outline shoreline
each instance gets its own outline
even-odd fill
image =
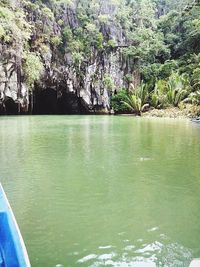
[[[200,114],[200,106],[196,106],[195,108],[191,105],[181,109],[177,107],[170,107],[163,109],[158,109],[152,108],[149,110],[141,113],[141,116],[133,113],[118,113],[104,112],[100,112],[84,114],[11,114],[6,114],[0,115],[0,117],[16,117],[43,116],[125,116],[129,117],[129,116],[141,118],[158,118],[179,119],[185,119],[190,120],[195,118],[199,116]]]
[[[185,109],[180,109],[177,107],[168,107],[170,108],[162,109],[152,109],[142,113],[141,116],[140,116],[133,114],[115,114],[118,116],[131,116],[149,118],[161,118],[180,119],[188,119],[190,120],[198,116],[198,113],[200,113],[200,106],[199,108],[198,106],[199,110],[192,110],[191,107],[183,108]]]

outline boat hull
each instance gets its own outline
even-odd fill
[[[30,263],[24,242],[23,240],[18,226],[11,208],[8,201],[5,193],[0,183],[0,267],[31,267]]]

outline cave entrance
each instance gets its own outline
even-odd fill
[[[79,97],[73,92],[61,92],[58,97],[58,95],[56,90],[49,88],[48,88],[44,90],[39,90],[35,91],[33,99],[33,114],[37,115],[41,114],[42,115],[47,114],[45,115],[56,114],[87,114],[88,112],[87,106],[84,103],[83,99]]]
[[[54,89],[48,88],[49,89],[42,90],[38,90],[34,92],[33,103],[33,114],[57,114],[57,93]]]
[[[6,115],[17,115],[18,113],[18,103],[17,103],[10,97],[6,97],[6,100],[5,98],[4,103],[5,111],[4,111]]]

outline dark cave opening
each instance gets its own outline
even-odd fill
[[[57,91],[51,88],[48,88],[44,90],[36,90],[33,97],[33,113],[34,115],[38,115],[63,114],[88,114],[88,110],[86,105],[84,105],[84,103],[83,99],[79,97],[73,92],[60,92],[58,95]]]
[[[54,89],[48,88],[44,90],[38,90],[34,92],[33,101],[33,114],[37,115],[41,114],[42,115],[46,114],[47,115],[53,114],[57,114],[57,93]]]
[[[4,111],[6,115],[17,115],[18,113],[18,103],[17,103],[10,97],[6,97],[6,99],[4,101]],[[3,109],[2,110],[3,112]]]

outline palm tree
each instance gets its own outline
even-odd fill
[[[185,103],[191,103],[195,105],[200,105],[200,90],[195,92],[190,93],[190,95],[185,99],[184,100]]]
[[[167,99],[168,103],[176,107],[177,107],[182,100],[183,100],[186,95],[188,91],[189,85],[188,77],[187,77],[184,75],[180,75],[177,73],[173,73],[169,78],[168,82],[167,83]]]
[[[123,104],[133,112],[140,116],[141,116],[141,113],[150,105],[147,103],[148,95],[148,89],[147,85],[145,85],[142,81],[141,85],[134,90],[127,96],[125,101],[122,101]]]
[[[162,108],[166,103],[167,102],[166,97],[166,92],[167,88],[166,90],[167,82],[164,80],[159,80],[157,81],[156,81],[154,89],[152,93],[151,94],[151,106],[153,106],[155,108]]]

